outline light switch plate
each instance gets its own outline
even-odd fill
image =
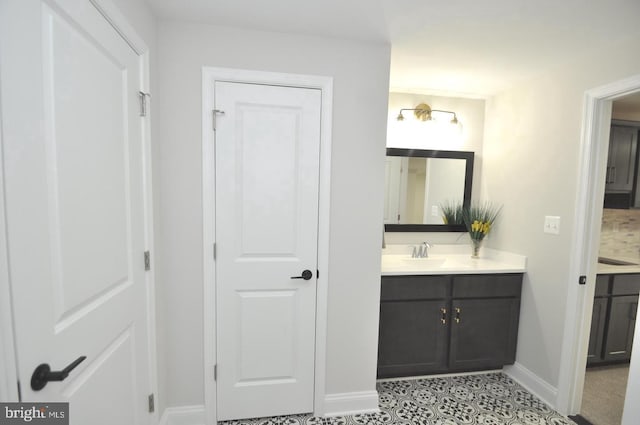
[[[553,234],[559,234],[560,232],[560,217],[558,216],[545,216],[544,228],[544,232],[546,233]]]
[[[431,209],[431,214],[433,217],[437,217],[441,214],[439,214],[439,209],[437,205],[433,205]]]

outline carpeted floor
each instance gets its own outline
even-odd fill
[[[594,425],[620,425],[623,411],[629,367],[628,363],[623,365],[604,366],[587,369],[581,409],[580,415],[591,422]]]
[[[484,374],[389,381],[382,381],[377,384],[380,412],[376,413],[339,417],[315,417],[308,415],[299,415],[221,422],[220,425],[463,425],[575,425],[572,421],[557,413],[504,374],[500,373]]]

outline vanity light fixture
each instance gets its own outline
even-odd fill
[[[416,118],[421,121],[429,121],[433,120],[432,112],[438,112],[452,114],[452,119],[451,117],[450,123],[456,125],[459,123],[457,116],[455,112],[451,111],[432,109],[429,105],[425,103],[421,103],[414,108],[401,108],[397,117],[397,121],[404,121],[403,111],[413,111]]]

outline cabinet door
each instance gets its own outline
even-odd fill
[[[591,324],[590,336],[588,348],[587,363],[589,365],[595,364],[604,360],[603,353],[603,348],[604,336],[608,298],[604,297],[600,298],[595,298],[594,300]]]
[[[519,298],[489,298],[487,299],[454,299],[452,303],[450,354],[449,364],[451,369],[459,371],[498,367],[508,364],[512,364],[515,360],[519,314]]]
[[[617,126],[611,126],[608,163],[606,178],[606,191],[632,191],[635,168],[638,129],[633,127]]]
[[[378,378],[420,375],[444,371],[446,367],[446,359],[448,330],[447,303],[443,300],[418,300],[416,301],[386,301],[381,303],[379,336],[378,365]]]
[[[630,358],[638,304],[638,296],[618,296],[616,297],[611,297],[611,300],[605,345],[605,360],[609,361],[614,360],[629,360]]]

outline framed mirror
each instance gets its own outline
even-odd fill
[[[474,153],[465,151],[447,151],[387,148],[385,167],[385,195],[384,214],[385,232],[466,232],[465,224],[452,224],[444,222],[441,207],[445,205],[453,205],[461,201],[464,206],[470,206],[473,175]]]

